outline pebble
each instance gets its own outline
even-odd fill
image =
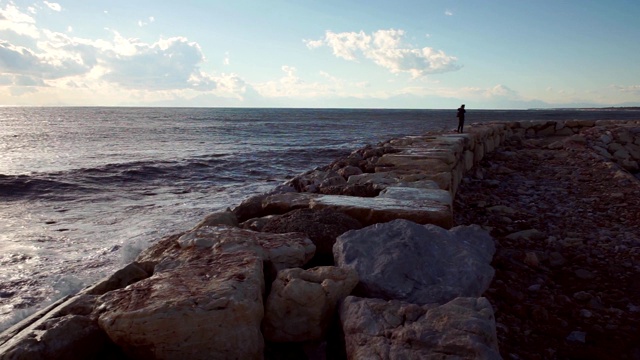
[[[573,331],[567,336],[566,340],[567,340],[571,342],[576,342],[585,343],[586,341],[586,333],[581,331]]]
[[[573,294],[573,298],[579,301],[587,301],[591,299],[592,297],[592,295],[584,291],[580,291]]]
[[[483,181],[466,182],[458,188],[458,194],[465,195],[454,210],[455,224],[477,224],[494,229],[490,232],[496,239],[496,248],[511,255],[501,261],[495,279],[500,281],[496,291],[486,295],[496,310],[496,320],[505,326],[498,329],[500,347],[505,358],[539,359],[556,357],[545,353],[544,349],[551,349],[563,358],[580,358],[590,354],[596,357],[606,354],[608,359],[636,358],[627,349],[636,349],[640,339],[637,331],[640,320],[640,296],[636,286],[640,273],[640,198],[640,183],[613,162],[609,162],[588,147],[605,131],[597,126],[582,131],[583,141],[554,144],[559,149],[549,150],[548,145],[561,139],[525,139],[503,145],[501,151],[510,151],[511,155],[493,158],[490,153],[483,161]],[[486,202],[486,208],[495,207],[492,211],[464,211],[477,202]],[[523,236],[528,229],[537,229],[544,237]],[[587,341],[587,333],[595,338],[586,351],[582,345]],[[563,335],[550,335],[550,331],[567,331]],[[514,214],[506,213],[503,207],[514,209]],[[634,134],[640,146],[640,130]],[[514,172],[498,170],[505,166]],[[610,141],[618,142],[614,132]]]
[[[530,291],[535,292],[540,290],[541,289],[541,285],[539,284],[534,284],[536,285],[532,285],[527,289]]]
[[[585,269],[578,269],[575,271],[575,275],[580,279],[585,280],[590,280],[595,278],[596,276],[591,272]]]
[[[585,318],[591,318],[593,314],[592,313],[592,312],[586,309],[581,309],[580,312],[580,316],[584,317]]]

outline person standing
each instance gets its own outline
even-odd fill
[[[463,103],[457,110],[457,116],[459,120],[458,123],[457,131],[458,133],[462,133],[463,132],[464,120],[466,109],[465,111],[465,106]]]

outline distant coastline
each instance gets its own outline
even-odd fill
[[[531,108],[526,110],[536,110],[536,111],[540,110],[555,111],[610,111],[608,110],[615,111],[640,111],[640,106],[626,106],[618,107],[613,106],[609,107],[578,107],[574,108],[570,107],[562,108]]]

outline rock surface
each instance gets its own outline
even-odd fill
[[[359,230],[350,231],[338,237],[334,249],[334,258],[337,266],[355,269],[360,279],[357,291],[361,296],[379,298],[389,300],[400,300],[417,304],[444,303],[458,297],[480,297],[490,284],[494,271],[490,264],[494,251],[493,240],[486,231],[477,226],[462,226],[447,230],[431,224],[421,225],[405,220],[395,220],[387,223],[376,224]]]
[[[364,359],[501,359],[498,350],[493,311],[490,303],[484,298],[457,298],[443,305],[419,305],[396,301],[386,301],[378,299],[366,299],[350,296],[345,299],[340,309],[340,319],[345,335],[347,359]]]
[[[349,230],[358,229],[362,228],[362,224],[357,220],[345,214],[327,209],[318,210],[312,209],[298,209],[278,217],[274,217],[268,220],[261,230],[265,232],[280,233],[300,232],[306,234],[316,247],[316,257],[322,258],[333,264],[332,249],[336,238],[340,235]]]
[[[394,198],[382,196],[370,198],[364,198],[347,196],[329,195],[322,195],[310,201],[310,207],[313,209],[330,209],[334,211],[342,212],[358,220],[364,225],[368,225],[390,221],[396,219],[404,219],[423,224],[435,224],[447,228],[451,227],[452,223],[452,216],[450,204],[448,206],[447,200],[420,198],[409,200],[405,198]]]
[[[358,282],[357,274],[352,269],[326,266],[306,270],[300,269],[286,269],[279,272],[266,302],[263,332],[266,340],[278,342],[299,342],[313,340],[322,340],[332,320],[338,302],[349,295]]]
[[[614,139],[615,128],[596,127],[586,130],[586,135],[517,141],[511,141],[483,161],[480,167],[461,184],[454,206],[456,224],[480,224],[487,227],[497,240],[497,251],[492,264],[496,270],[495,278],[485,295],[495,307],[500,349],[504,359],[640,359],[640,219],[640,182],[592,147],[596,142],[609,143]],[[536,236],[513,236],[524,231]],[[509,211],[492,211],[498,205]],[[513,172],[499,171],[506,166]],[[638,128],[627,131],[638,133]]]
[[[107,293],[98,299],[97,315],[99,324],[113,342],[120,346],[129,357],[136,359],[209,359],[213,353],[220,358],[261,358],[264,347],[260,326],[263,315],[262,295],[264,290],[262,258],[255,251],[241,250],[216,253],[207,248],[193,246],[180,252],[178,257],[165,259],[157,265],[155,275],[124,288]]]

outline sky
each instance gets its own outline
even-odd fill
[[[411,108],[444,109],[465,104],[467,109],[512,109],[576,107],[640,106],[640,0],[274,0],[60,0],[42,1],[0,0],[0,106],[159,106],[214,107]]]

